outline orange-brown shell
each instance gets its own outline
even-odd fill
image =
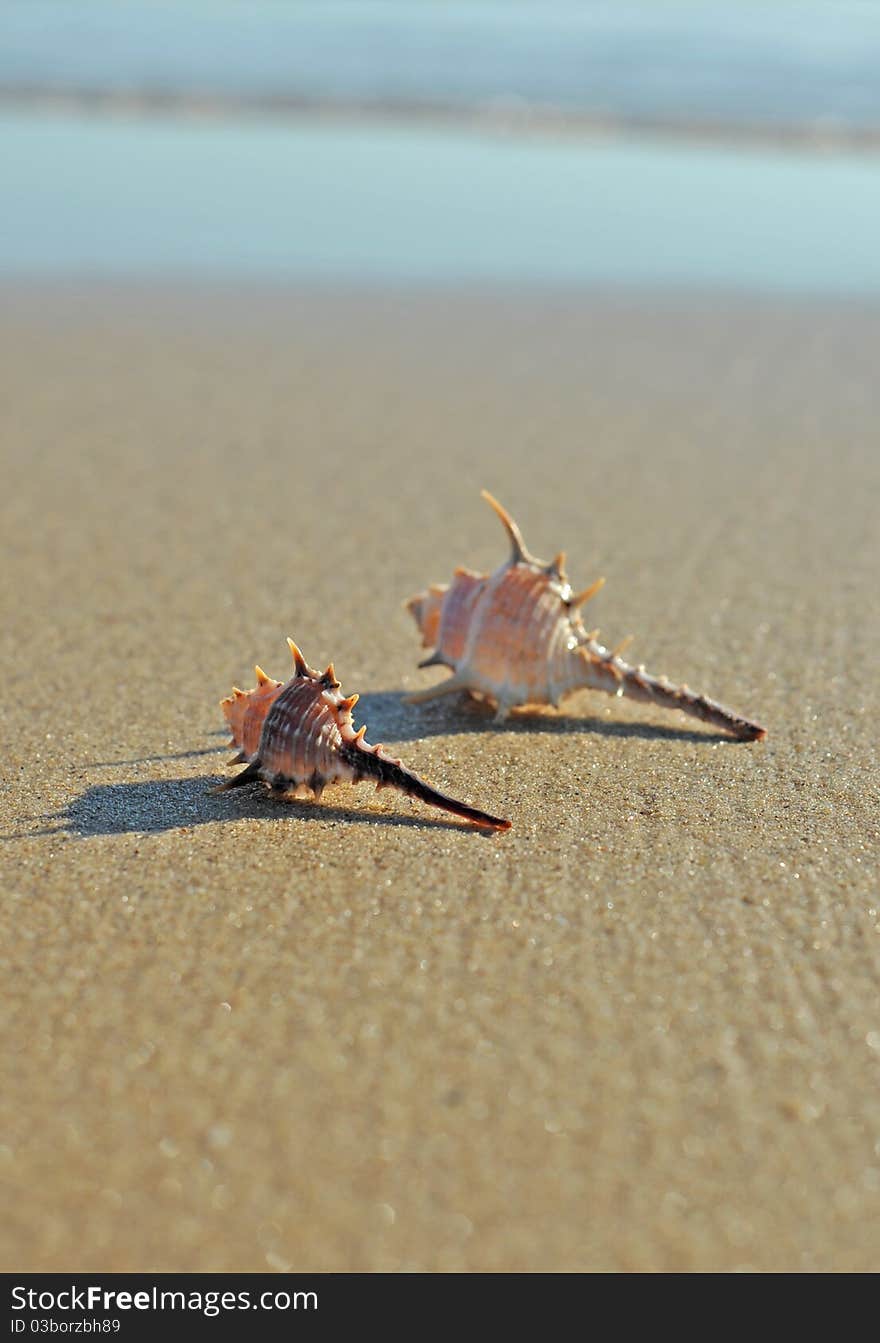
[[[676,686],[624,661],[620,655],[629,639],[614,649],[605,648],[584,626],[578,609],[602,587],[603,578],[575,596],[565,575],[563,553],[548,564],[529,555],[515,521],[486,491],[482,492],[503,523],[513,548],[510,558],[489,576],[458,568],[449,586],[434,585],[405,603],[422,633],[424,646],[436,649],[420,666],[445,665],[453,671],[453,676],[409,697],[415,703],[461,690],[492,701],[502,716],[513,707],[527,705],[557,705],[563,697],[580,688],[592,688],[676,708],[724,728],[745,740],[766,736],[765,729],[684,686]]]
[[[283,687],[267,713],[255,758],[259,759],[263,779],[278,790],[294,792],[304,784],[317,794],[328,784],[337,781],[354,781],[355,767],[342,748],[360,742],[366,732],[363,728],[358,735],[353,728],[351,710],[358,697],[346,698],[339,693],[339,684],[330,677],[316,673],[294,676]]]
[[[443,664],[454,670],[453,678],[417,695],[415,700],[462,688],[495,702],[501,712],[522,704],[557,704],[560,698],[583,682],[582,658],[571,656],[588,640],[564,572],[564,555],[547,565],[528,554],[516,525],[497,502],[486,496],[501,517],[513,543],[513,556],[489,576],[461,568],[456,569],[450,586],[435,585],[406,603],[422,633],[424,646],[435,646],[435,653],[421,665]]]
[[[331,663],[323,674],[308,667],[298,647],[288,639],[295,665],[294,676],[282,686],[257,668],[258,687],[249,692],[238,691],[221,703],[240,753],[235,761],[247,762],[247,768],[220,789],[234,788],[250,782],[263,782],[279,795],[296,796],[307,788],[318,798],[328,784],[339,781],[358,782],[369,778],[379,787],[394,787],[403,792],[489,829],[506,830],[510,822],[475,809],[432,788],[384,751],[381,745],[372,746],[365,741],[366,727],[354,730],[351,712],[359,696],[343,696]]]
[[[459,570],[451,584],[441,618],[437,657],[457,671],[465,667],[469,686],[503,707],[524,704],[554,704],[573,687],[571,651],[585,635],[579,618],[566,607],[570,589],[559,574],[531,564],[520,563],[500,570],[488,578]]]

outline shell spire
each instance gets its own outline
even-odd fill
[[[419,800],[467,820],[480,828],[502,831],[510,828],[511,822],[472,807],[433,788],[378,745],[372,746],[365,739],[366,727],[354,730],[351,713],[360,696],[342,696],[332,662],[323,674],[309,668],[297,646],[288,640],[294,659],[295,673],[284,686],[263,674],[256,689],[238,693],[221,702],[239,752],[235,762],[246,763],[247,768],[214,791],[220,792],[256,782],[265,783],[277,796],[295,796],[308,789],[319,799],[326,785],[339,781],[355,783],[370,779],[379,788],[392,787]]]
[[[511,544],[511,557],[489,576],[458,568],[450,585],[433,587],[410,598],[406,605],[423,635],[423,646],[434,649],[419,666],[446,665],[453,674],[448,679],[408,697],[414,704],[462,690],[494,703],[501,717],[512,708],[527,705],[557,705],[565,696],[585,687],[677,709],[721,728],[742,740],[761,740],[767,729],[708,698],[623,661],[621,654],[630,642],[629,638],[610,650],[598,642],[598,630],[587,633],[578,610],[602,589],[604,577],[574,595],[564,573],[564,552],[546,565],[529,554],[518,526],[504,507],[486,491],[481,492],[502,522]]]

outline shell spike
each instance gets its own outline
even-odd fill
[[[576,596],[572,597],[569,604],[574,610],[583,605],[599,592],[604,585],[606,581],[605,577],[600,577],[591,585]]]
[[[634,639],[634,635],[629,635],[622,639],[611,651],[610,658],[619,658],[629,647],[632,643]]]
[[[532,558],[527,550],[521,533],[516,523],[504,507],[488,491],[483,490],[480,495],[492,507],[508,534],[512,548],[512,563],[529,562]]]
[[[259,687],[270,683],[271,678],[267,675],[259,665],[255,665],[254,671],[257,681]]]
[[[305,676],[308,672],[308,667],[302,652],[292,639],[288,637],[287,643],[293,658],[295,669],[296,676]]]
[[[457,816],[470,821],[482,829],[493,831],[508,831],[511,827],[511,821],[476,809],[435,789],[398,762],[381,753],[381,748],[358,743],[352,743],[348,757],[356,773],[356,778],[375,781],[377,789],[392,787],[410,796]]]
[[[686,684],[676,685],[666,678],[652,675],[642,666],[630,666],[619,659],[620,645],[613,651],[600,650],[596,651],[582,645],[575,652],[580,671],[574,684],[670,709],[676,709],[726,731],[739,739],[749,741],[764,739],[767,734],[765,728],[701,694],[695,693]]]
[[[559,578],[563,578],[565,569],[566,551],[560,551],[550,563],[546,566],[546,572]]]
[[[340,684],[336,678],[333,662],[328,665],[321,679],[328,688],[337,688]]]

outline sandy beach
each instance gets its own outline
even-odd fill
[[[0,1090],[0,1264],[7,1270],[876,1270],[880,1265],[880,891],[877,878],[880,512],[876,361],[880,308],[840,302],[554,294],[113,288],[6,285],[0,304],[3,770],[0,804],[4,1073]],[[480,488],[506,503],[538,556],[566,549],[573,584],[608,578],[586,617],[610,643],[635,634],[631,656],[767,725],[767,741],[744,745],[681,715],[586,693],[551,711],[494,722],[484,708],[452,698],[413,708],[401,696],[445,674],[415,668],[423,653],[403,599],[461,566],[495,568],[507,548]],[[271,676],[288,675],[290,634],[316,667],[332,659],[360,723],[435,786],[514,821],[510,833],[488,836],[390,791],[336,787],[319,803],[278,804],[262,792],[210,793],[230,772],[218,701],[259,662]]]

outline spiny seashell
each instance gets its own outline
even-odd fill
[[[482,494],[498,515],[511,540],[512,556],[489,576],[458,568],[450,585],[434,585],[405,603],[423,634],[423,645],[436,649],[420,666],[445,665],[454,675],[438,684],[408,697],[415,703],[462,690],[494,702],[502,718],[513,706],[557,704],[563,697],[584,686],[676,709],[725,729],[743,740],[764,739],[767,730],[684,686],[677,686],[621,659],[630,638],[610,650],[597,642],[598,630],[587,633],[578,609],[602,587],[604,578],[575,595],[564,573],[564,552],[548,564],[529,555],[514,519],[486,490]]]
[[[487,829],[509,830],[511,822],[477,810],[432,788],[384,751],[381,745],[371,746],[365,739],[366,727],[354,731],[351,712],[359,696],[343,697],[331,663],[323,674],[308,667],[298,647],[288,639],[295,666],[293,677],[284,685],[270,678],[257,666],[257,686],[247,693],[238,689],[220,703],[232,731],[232,744],[240,752],[230,763],[247,762],[247,769],[215,790],[219,792],[261,780],[280,796],[295,796],[308,789],[319,799],[326,785],[338,781],[375,781],[377,788],[392,787]]]

